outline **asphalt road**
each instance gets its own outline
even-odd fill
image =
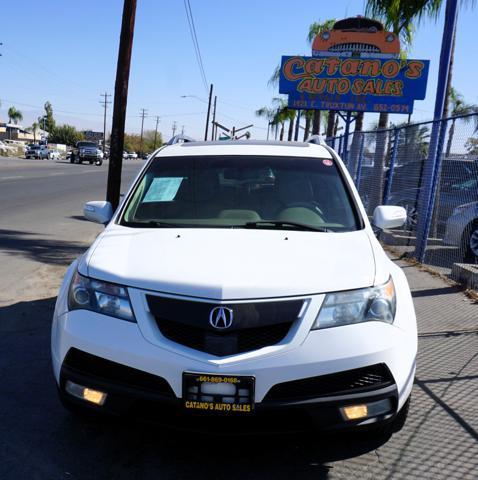
[[[58,274],[59,268],[63,267],[82,252],[90,241],[100,232],[102,227],[85,221],[82,212],[83,204],[90,200],[101,200],[105,198],[107,174],[107,162],[100,167],[87,164],[78,165],[63,161],[17,159],[0,157],[0,268],[3,273],[0,277],[0,305],[11,303],[15,300],[29,298],[31,289],[41,289],[38,280],[39,276],[45,278],[45,289],[51,285],[51,281],[46,286],[47,278]],[[144,162],[140,160],[129,160],[124,162],[123,191],[127,188]],[[56,288],[57,280],[51,287]]]
[[[101,228],[81,219],[82,205],[85,201],[104,198],[107,168],[45,161],[8,160],[0,159],[0,480],[32,479],[228,479],[376,479],[478,479],[478,307],[460,291],[414,266],[400,262],[410,282],[417,312],[419,327],[418,367],[409,418],[403,430],[391,436],[309,434],[283,433],[238,436],[233,430],[221,433],[177,431],[160,425],[76,418],[63,409],[58,400],[50,363],[50,326],[57,288],[67,264],[82,251]],[[132,161],[125,164],[125,185],[132,179],[143,162]]]

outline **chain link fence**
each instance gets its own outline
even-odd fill
[[[327,140],[330,145],[339,151],[355,181],[368,215],[372,217],[375,207],[383,204],[403,206],[407,212],[407,221],[402,228],[381,232],[380,239],[383,243],[445,275],[478,291],[478,113],[430,122],[398,125],[385,130],[354,132],[344,139],[344,135]],[[433,130],[438,134],[433,137]]]

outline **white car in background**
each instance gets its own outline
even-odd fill
[[[262,416],[268,412],[281,423],[289,413],[300,412],[309,422],[322,428],[375,427],[398,429],[406,417],[414,379],[417,348],[417,330],[414,308],[407,280],[401,269],[388,258],[376,238],[352,180],[338,155],[327,146],[295,142],[189,142],[161,148],[146,164],[115,213],[108,202],[88,202],[83,210],[87,219],[107,225],[88,251],[68,268],[54,310],[51,343],[53,368],[62,403],[74,411],[92,410],[112,414],[132,413],[142,415],[172,412],[169,419],[187,418],[190,425],[196,416],[210,415],[227,429],[227,416]],[[402,207],[379,206],[372,217],[377,228],[393,228],[404,224],[406,213]]]
[[[465,260],[474,263],[478,262],[478,202],[471,202],[455,208],[451,216],[447,219],[444,240],[445,244],[456,246],[460,248]]]

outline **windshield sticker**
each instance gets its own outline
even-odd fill
[[[326,159],[322,160],[322,163],[326,166],[331,166],[333,165],[333,161],[329,159]]]
[[[185,177],[157,177],[159,178],[154,178],[142,202],[150,202],[173,201],[175,198],[181,184]]]

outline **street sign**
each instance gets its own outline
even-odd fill
[[[421,100],[425,98],[429,65],[429,61],[409,59],[405,60],[393,59],[338,57],[323,57],[285,56],[282,59],[279,87],[279,93],[289,94],[289,107],[297,109],[309,109],[401,113],[412,114],[414,100]]]

